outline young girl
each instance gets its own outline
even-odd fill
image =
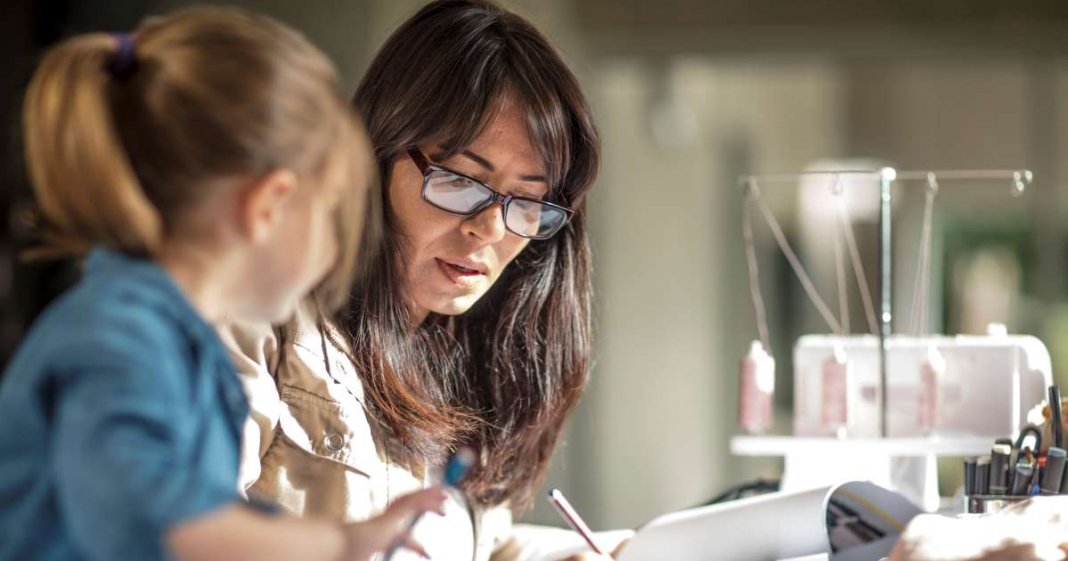
[[[352,279],[363,199],[370,167],[366,141],[338,92],[335,71],[323,55],[297,33],[269,19],[238,11],[200,8],[145,22],[133,35],[90,34],[71,39],[48,53],[29,86],[24,109],[27,161],[52,246],[77,251],[91,249],[83,280],[40,317],[9,366],[0,396],[0,560],[65,559],[242,559],[363,560],[401,539],[411,517],[441,507],[445,496],[436,488],[397,500],[383,515],[360,525],[276,518],[244,505],[237,491],[237,473],[241,426],[249,411],[240,384],[211,324],[235,317],[272,322],[289,317],[300,299],[315,290],[318,301],[338,303]]]

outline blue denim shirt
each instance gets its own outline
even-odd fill
[[[172,558],[165,546],[166,531],[177,524],[240,500],[237,491],[240,433],[248,408],[238,377],[214,329],[200,317],[169,276],[156,264],[98,248],[89,256],[83,280],[53,304],[36,322],[8,367],[0,387],[0,561],[61,560],[158,560]]]

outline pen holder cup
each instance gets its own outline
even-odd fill
[[[964,495],[965,508],[965,512],[971,514],[986,514],[998,512],[1014,505],[1035,497],[1029,496],[982,495]]]

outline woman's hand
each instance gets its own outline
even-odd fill
[[[1036,559],[1035,546],[1031,544],[1006,544],[1006,545],[985,551],[977,557],[969,557],[967,561],[1030,561]],[[899,540],[890,555],[889,561],[926,561],[926,557],[918,559],[914,556],[914,547],[910,547],[903,540]],[[1066,559],[1068,559],[1068,542],[1059,546],[1066,554]]]
[[[612,552],[610,556],[593,553],[584,553],[573,555],[559,561],[611,561],[619,556],[629,541],[629,538],[621,541]]]

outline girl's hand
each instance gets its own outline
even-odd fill
[[[410,523],[417,517],[427,512],[433,512],[444,515],[445,493],[440,487],[434,487],[406,495],[396,500],[380,515],[362,522],[346,524],[344,530],[347,545],[342,561],[368,561],[374,554],[384,552],[394,545],[398,543],[424,557],[428,557],[426,551],[410,537]]]

